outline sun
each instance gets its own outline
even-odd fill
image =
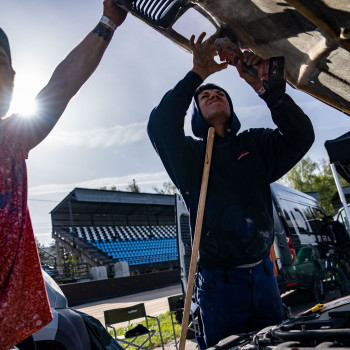
[[[24,117],[30,117],[36,114],[38,107],[35,98],[37,94],[42,86],[42,84],[35,73],[27,72],[16,74],[13,96],[8,114],[9,115],[16,113]]]

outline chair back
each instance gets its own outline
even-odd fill
[[[109,310],[104,311],[104,315],[105,323],[106,325],[110,325],[135,319],[145,317],[146,313],[144,303],[140,303],[129,307],[115,309]]]
[[[181,295],[177,295],[169,297],[168,296],[168,300],[169,310],[172,311],[179,309],[178,305],[177,307],[177,303],[181,298],[183,299],[185,298],[185,294],[179,294]]]

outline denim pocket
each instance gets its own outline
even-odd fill
[[[209,292],[215,289],[216,287],[216,283],[214,277],[215,276],[210,276],[206,275],[205,278],[202,273],[199,273],[197,276],[197,281],[196,281],[198,292]]]

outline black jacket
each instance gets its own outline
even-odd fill
[[[284,94],[281,99],[270,108],[273,120],[279,129],[250,129],[239,134],[236,127],[222,139],[216,134],[214,142],[199,254],[199,264],[204,267],[232,267],[259,261],[267,257],[273,240],[272,202],[270,184],[280,178],[301,159],[312,145],[314,138],[313,128],[309,119],[288,95]],[[202,79],[194,72],[190,72],[176,86],[165,95],[159,105],[152,111],[148,125],[148,134],[170,177],[181,193],[189,210],[192,232],[194,231],[201,184],[206,144],[206,140],[197,140],[184,135],[184,119],[196,88],[202,83]]]

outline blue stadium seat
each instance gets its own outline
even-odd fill
[[[73,231],[79,238],[84,240],[97,250],[107,254],[117,261],[128,260],[131,265],[149,264],[151,262],[178,260],[178,252],[176,234],[176,229],[174,225],[151,226],[94,226],[74,227]],[[73,233],[70,227],[66,227],[67,232]]]

